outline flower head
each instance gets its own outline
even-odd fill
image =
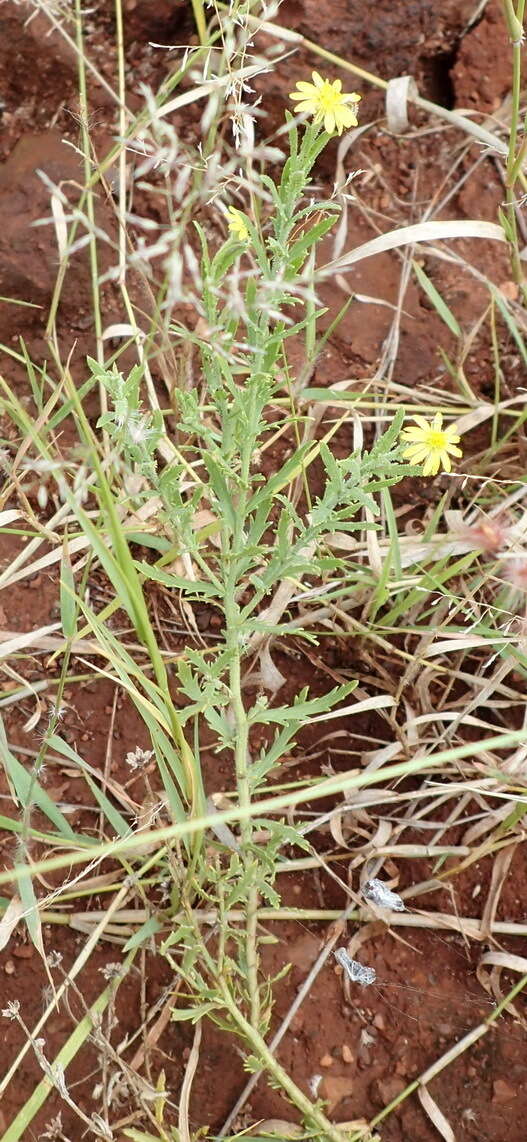
[[[297,90],[290,94],[290,98],[298,104],[297,110],[311,115],[315,124],[323,123],[325,131],[330,135],[336,131],[340,137],[344,128],[355,127],[358,122],[355,110],[348,104],[357,104],[360,100],[361,96],[356,93],[343,93],[341,80],[337,79],[332,82],[322,78],[318,72],[312,71],[313,83],[299,81],[296,86]]]
[[[486,517],[482,515],[477,521],[470,525],[464,525],[459,529],[458,536],[473,547],[488,554],[492,554],[506,547],[510,537],[510,530],[505,517]]]
[[[138,746],[137,746],[135,750],[127,753],[125,759],[125,763],[133,770],[141,769],[150,762],[154,755],[154,750],[145,750]]]
[[[504,577],[518,589],[523,591],[527,591],[527,558],[521,555],[507,562],[504,573]]]
[[[456,446],[461,439],[454,426],[442,428],[442,414],[438,411],[431,422],[420,416],[414,417],[415,427],[409,427],[404,429],[401,434],[401,442],[409,442],[409,446],[403,453],[403,458],[414,464],[423,464],[422,476],[436,475],[440,469],[447,472],[451,471],[451,456],[462,457],[462,450]]]
[[[233,206],[229,206],[227,211],[228,219],[228,228],[238,241],[245,243],[249,241],[250,236],[246,221],[242,212]]]

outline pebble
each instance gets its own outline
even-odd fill
[[[349,1078],[342,1076],[336,1076],[330,1075],[324,1077],[322,1085],[321,1092],[328,1105],[327,1106],[328,1112],[331,1113],[339,1103],[352,1094],[351,1082]]]
[[[328,1068],[332,1066],[334,1061],[333,1057],[329,1053],[325,1053],[318,1062],[321,1067]]]
[[[6,962],[4,966],[4,973],[9,976],[14,974],[16,969],[13,961],[9,959]]]
[[[343,1061],[348,1064],[352,1063],[354,1061],[354,1057],[352,1052],[348,1044],[343,1044],[341,1049]]]
[[[506,280],[499,284],[498,288],[501,294],[507,299],[514,301],[518,299],[519,289],[517,283],[512,280]]]
[[[505,1079],[498,1079],[493,1082],[493,1095],[492,1102],[495,1104],[501,1104],[509,1102],[515,1099],[517,1092]]]
[[[394,1075],[375,1080],[371,1085],[371,1094],[375,1101],[380,1102],[382,1106],[387,1106],[404,1091],[406,1084],[401,1078]]]
[[[378,1012],[380,1013],[376,1013],[373,1019],[373,1025],[378,1029],[382,1031],[386,1029],[386,1023],[382,1013]]]
[[[13,956],[19,959],[28,959],[32,958],[34,951],[33,945],[23,945],[15,946],[12,950]]]

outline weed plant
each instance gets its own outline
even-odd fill
[[[391,1105],[369,1124],[333,1125],[322,1099],[308,1097],[278,1060],[270,1037],[276,979],[266,976],[262,952],[271,918],[315,918],[312,909],[287,910],[281,901],[279,874],[321,864],[311,835],[338,811],[319,812],[319,801],[368,789],[381,818],[386,797],[416,798],[416,820],[448,802],[453,815],[474,796],[481,811],[457,869],[516,845],[525,804],[516,782],[527,732],[483,715],[482,704],[520,701],[509,675],[527,668],[521,629],[524,565],[523,475],[496,476],[509,442],[523,430],[525,414],[500,397],[498,356],[495,400],[482,411],[463,373],[469,340],[420,263],[408,261],[429,301],[459,343],[455,363],[445,356],[455,394],[428,387],[421,397],[392,379],[393,361],[361,387],[311,385],[312,371],[348,307],[329,314],[319,301],[320,285],[376,252],[464,235],[508,242],[519,281],[514,188],[523,175],[517,132],[520,101],[519,54],[514,41],[514,114],[507,152],[508,198],[501,224],[421,219],[342,254],[342,225],[353,200],[348,179],[328,195],[316,185],[316,162],[332,135],[353,125],[356,99],[314,73],[294,96],[308,122],[288,113],[274,138],[256,144],[250,80],[270,66],[256,55],[252,38],[262,26],[272,35],[278,7],[236,0],[228,6],[191,0],[199,40],[135,117],[127,113],[122,10],[116,3],[118,142],[96,163],[88,126],[89,61],[82,6],[58,14],[78,60],[84,188],[73,207],[61,187],[49,185],[60,264],[47,322],[50,363],[32,361],[24,343],[4,351],[27,370],[30,400],[1,379],[5,486],[0,525],[24,543],[0,581],[11,590],[36,569],[60,574],[60,622],[6,642],[15,695],[32,695],[41,739],[26,769],[0,723],[2,757],[18,819],[0,818],[16,843],[0,929],[3,946],[21,921],[45,963],[51,986],[43,1016],[32,1029],[15,1001],[3,1013],[21,1025],[26,1042],[0,1082],[5,1091],[31,1048],[43,1072],[42,1081],[4,1134],[4,1142],[24,1138],[52,1088],[95,1137],[112,1139],[115,1129],[134,1142],[190,1142],[189,1097],[205,1020],[235,1037],[251,1080],[263,1075],[294,1106],[306,1137],[332,1141],[370,1139]],[[141,1083],[112,1045],[115,996],[128,971],[155,948],[173,971],[170,1018],[195,1024],[194,1046],[175,1114],[162,1070]],[[108,679],[136,707],[146,739],[126,756],[131,781],[142,775],[147,802],[131,811],[129,794],[70,743],[60,723],[74,687]],[[437,500],[419,542],[403,534],[390,490],[404,478],[449,472],[461,436],[486,417],[493,425],[490,445],[481,459],[485,493],[460,493],[465,512],[448,518],[448,493]],[[343,772],[288,782],[283,763],[295,753],[300,730],[365,710],[379,710],[391,739]],[[320,652],[328,626],[380,660],[384,689],[349,677],[319,696],[287,686],[276,647],[292,633],[311,653]],[[40,1032],[105,937],[122,946],[122,960],[55,1059],[49,1062]],[[87,246],[96,338],[79,384],[64,354],[58,317],[70,263]],[[67,766],[84,777],[100,830],[75,830],[45,788],[48,766]],[[115,228],[103,236],[115,255],[106,277],[119,292],[123,321],[104,327],[98,200],[116,163]],[[102,1058],[101,1106],[89,1116],[78,1107],[67,1084],[66,1067],[90,1039]],[[147,224],[138,238],[127,196],[127,162],[134,153],[138,190],[155,184],[167,204],[168,223],[151,240]],[[68,973],[46,954],[42,923],[77,925],[86,942]],[[176,603],[190,633],[183,652],[168,651],[149,600],[157,588]],[[527,363],[521,314],[489,284],[489,325],[502,319]],[[46,708],[17,665],[28,652],[45,654],[53,699]],[[463,1042],[406,1089],[401,1099],[416,1090],[433,1122],[444,1122],[426,1084],[467,1047]],[[192,103],[204,106],[198,147],[182,142],[170,116]],[[227,793],[212,797],[204,786],[205,758],[213,755],[231,773]],[[434,887],[449,875],[439,829],[437,845],[413,846],[414,858],[435,857]],[[215,641],[200,640],[194,612],[205,604],[217,619]],[[522,979],[471,1037],[485,1035],[527,980]],[[115,1128],[118,1091],[135,1107],[137,1118]],[[335,436],[352,421],[353,445],[343,460],[336,457]],[[106,602],[98,608],[89,593],[94,573],[104,576]],[[399,716],[405,696],[414,686],[422,713]],[[76,447],[63,454],[59,438],[65,424],[75,429]],[[454,682],[469,689],[463,709],[448,704]],[[430,658],[438,654],[441,702],[432,693]],[[27,494],[25,478],[39,478],[38,511]],[[389,783],[409,774],[424,783],[411,791]],[[87,416],[87,398],[97,392],[100,410],[96,423]],[[524,15],[505,4],[512,32]],[[406,405],[418,425],[401,433]],[[477,726],[481,741],[467,742],[464,725]],[[57,869],[66,879],[55,889],[45,877]],[[99,905],[82,914],[82,898],[94,894]],[[348,910],[317,916],[343,922],[353,913]],[[336,235],[334,257],[324,265],[328,240]],[[134,299],[134,274],[141,282],[141,307]],[[476,649],[486,655],[480,669],[469,656]],[[392,922],[418,922],[406,913]],[[45,9],[54,28],[58,11]]]

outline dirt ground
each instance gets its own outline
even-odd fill
[[[455,932],[377,931],[364,947],[378,983],[351,1000],[331,959],[322,970],[277,1054],[306,1092],[317,1086],[336,1122],[372,1116],[493,1009],[475,973],[480,950]],[[26,23],[29,8],[6,0],[0,9],[1,156],[0,185],[0,295],[23,298],[43,309],[0,308],[0,342],[17,349],[22,335],[33,360],[45,359],[44,320],[57,270],[52,227],[30,228],[49,211],[49,195],[36,169],[67,187],[79,177],[78,154],[63,141],[75,142],[78,129],[75,60],[41,15]],[[492,0],[469,28],[475,0],[382,0],[366,7],[361,0],[284,0],[279,21],[383,78],[412,73],[422,94],[449,108],[474,108],[489,117],[498,113],[509,87],[509,52],[498,3]],[[460,1140],[524,1142],[527,1113],[527,1039],[523,1022],[508,1017],[431,1083],[431,1092]],[[359,141],[351,163],[367,173],[357,182],[357,193],[383,229],[418,212],[451,168],[454,135],[449,130],[421,131],[426,118],[413,112],[410,132],[403,138],[388,135],[382,122],[382,94],[356,81],[363,98],[361,121],[378,121]],[[126,781],[125,753],[146,742],[131,705],[104,683],[81,684],[68,694],[62,733],[96,767],[118,782]],[[140,81],[156,85],[170,66],[168,54],[152,50],[150,42],[185,44],[193,33],[189,2],[130,0],[125,2],[128,81],[133,93]],[[205,1031],[191,1102],[191,1124],[218,1130],[247,1080],[236,1044],[209,1026]],[[316,369],[315,385],[368,374],[378,360],[392,319],[388,307],[353,305]],[[406,295],[395,376],[412,387],[440,369],[439,345],[449,352],[449,333],[412,283]],[[279,942],[266,948],[266,966],[272,973],[289,961],[293,969],[277,988],[276,1025],[287,1011],[322,946],[328,927],[291,922],[269,925]],[[20,998],[26,1023],[32,1027],[41,1013],[46,976],[36,953],[19,932],[0,956],[0,1006]],[[72,348],[74,374],[82,377],[83,361],[93,347],[88,268],[80,255],[70,276],[58,319],[65,357]],[[0,629],[23,632],[57,621],[58,586],[53,576],[43,573],[0,598]],[[468,175],[443,216],[494,218],[504,190],[492,158],[472,147],[460,166]],[[166,964],[149,951],[118,992],[116,1042],[136,1027],[141,1006],[167,995],[172,981]],[[419,898],[418,906],[471,917],[481,915],[492,868],[484,859],[439,893]],[[323,669],[316,669],[298,646],[285,661],[292,685],[327,686],[327,669],[352,678],[359,651],[338,638],[324,644]],[[482,290],[467,273],[431,259],[426,268],[465,329],[481,311]],[[297,52],[261,83],[266,132],[280,122],[286,92],[318,62],[311,54]],[[284,903],[330,909],[345,907],[345,894],[329,879],[310,872],[281,878]],[[170,1023],[156,1046],[156,1069],[164,1068],[173,1106],[177,1101],[193,1032]],[[351,282],[356,293],[395,302],[400,275],[398,257],[386,254],[361,264]],[[434,1142],[439,1136],[413,1095],[381,1127],[382,1142]],[[91,1115],[98,1076],[95,1048],[89,1046],[68,1069],[68,1081],[79,1105]],[[106,5],[97,6],[91,19],[87,46],[104,75],[112,76],[112,18]],[[85,785],[76,778],[53,769],[47,789],[67,809],[72,826],[86,822]],[[30,1052],[0,1105],[0,1130],[9,1123],[42,1075]],[[294,1117],[279,1095],[260,1080],[245,1110],[247,1121]],[[499,919],[525,920],[526,870],[517,863],[508,879],[499,904]],[[467,363],[468,380],[481,395],[493,392],[491,349],[482,332]],[[83,996],[88,1003],[101,991],[101,969],[119,956],[119,948],[104,942],[91,957],[82,975]],[[105,90],[94,85],[92,93],[94,145],[103,148],[112,140],[113,110]],[[502,286],[510,277],[505,253],[461,242],[469,259]],[[83,1011],[77,997],[47,1024],[46,1053],[52,1058]],[[87,936],[52,924],[45,926],[46,948],[61,950],[66,971]],[[35,733],[24,728],[32,706],[5,709],[8,742],[21,751],[34,747]],[[350,750],[359,751],[364,737],[387,741],[387,725],[376,716],[362,723],[341,720]],[[350,217],[349,246],[373,236],[366,214],[358,209]],[[16,1023],[3,1024],[5,1069],[24,1041]],[[228,788],[232,775],[213,757],[207,775],[209,793]],[[61,1103],[51,1094],[26,1139],[39,1138]],[[105,323],[121,319],[115,287],[109,282],[102,288]],[[14,359],[3,353],[2,372],[25,393],[25,372]],[[513,393],[519,383],[517,358],[505,343],[505,383]],[[328,185],[335,174],[336,144],[326,150],[317,176]],[[196,616],[203,638],[215,638],[215,615],[205,607]],[[0,567],[6,567],[17,552],[18,538],[0,538]],[[424,861],[416,873],[410,860],[399,869],[403,888],[425,877]],[[62,1106],[63,1131],[72,1141],[81,1137],[79,1122]],[[13,855],[12,836],[0,837],[1,867],[10,867]],[[25,668],[33,681],[46,679],[44,655]],[[9,813],[7,782],[0,771],[0,811]],[[174,650],[184,646],[184,632],[166,625]],[[312,767],[339,763],[327,745]],[[462,825],[448,831],[445,842],[462,844]],[[432,491],[414,493],[417,515]],[[527,954],[522,940],[503,942],[519,955]],[[192,138],[195,118],[177,125]],[[293,774],[305,776],[300,749]],[[343,429],[337,446],[347,450],[349,437]],[[104,601],[104,582],[90,586]],[[302,742],[307,755],[317,743]]]

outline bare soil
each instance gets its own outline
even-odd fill
[[[321,1075],[319,1090],[336,1122],[372,1116],[491,1011],[491,1001],[475,976],[480,950],[456,933],[413,930],[383,931],[377,925],[365,947],[379,982],[357,998],[347,996],[332,960],[321,972],[279,1050],[279,1058],[306,1092]],[[52,227],[31,228],[49,212],[49,194],[37,170],[68,189],[80,178],[78,155],[72,147],[78,131],[74,56],[40,16],[26,24],[27,8],[7,0],[0,9],[0,79],[3,89],[0,188],[0,294],[35,302],[41,309],[0,308],[0,341],[17,349],[22,335],[34,360],[45,360],[44,320],[57,269]],[[284,0],[280,21],[383,78],[412,73],[422,93],[443,105],[496,114],[510,85],[508,47],[497,0],[492,0],[468,30],[475,0],[382,0],[371,6],[355,0]],[[431,1083],[431,1092],[460,1140],[524,1142],[527,1101],[525,1023],[508,1017]],[[360,197],[385,229],[400,216],[401,205],[425,203],[451,167],[452,132],[389,137],[381,122],[360,141],[351,163],[369,173],[357,186]],[[134,709],[104,681],[70,689],[62,732],[88,761],[120,786],[127,781],[125,753],[146,742]],[[129,83],[158,82],[168,67],[168,56],[152,51],[148,42],[183,43],[193,34],[189,4],[132,0],[125,5]],[[352,375],[365,376],[378,361],[393,313],[382,304],[355,304],[330,340],[312,383],[323,385]],[[237,1044],[207,1025],[191,1102],[191,1124],[218,1130],[246,1081]],[[412,284],[405,298],[395,379],[411,387],[440,372],[439,345],[451,349],[448,331]],[[277,988],[275,1025],[287,1011],[327,937],[327,925],[270,924],[278,943],[267,947],[265,966],[272,974],[288,962],[292,970]],[[33,1026],[41,1012],[46,975],[36,953],[19,931],[0,956],[0,1006],[19,998],[27,1025]],[[84,358],[93,347],[88,266],[82,254],[71,271],[58,318],[65,357],[72,348],[74,374],[82,376]],[[147,951],[118,992],[116,1043],[137,1027],[141,1009],[168,993],[172,982],[165,962]],[[54,576],[44,573],[1,598],[0,629],[14,632],[31,630],[57,620],[58,585]],[[336,637],[317,650],[323,666],[316,667],[294,644],[282,661],[292,693],[303,684],[323,690],[336,672],[350,678],[361,668],[360,648]],[[475,149],[465,159],[468,178],[446,210],[446,217],[494,217],[504,190],[491,155],[474,167]],[[484,859],[431,898],[419,897],[419,906],[465,916],[481,916],[491,873],[491,862]],[[431,258],[425,267],[466,329],[482,311],[483,290],[469,275]],[[345,893],[330,880],[310,872],[282,878],[284,903],[330,909],[345,907]],[[164,1068],[173,1106],[177,1101],[193,1032],[170,1023],[154,1049],[155,1073]],[[400,276],[398,257],[386,254],[362,263],[351,281],[355,292],[395,304]],[[435,1142],[438,1135],[414,1094],[382,1125],[382,1142]],[[318,60],[299,51],[261,85],[270,129],[281,120],[285,94]],[[98,1077],[96,1050],[88,1046],[68,1069],[68,1082],[78,1104],[89,1114],[97,1109],[92,1096]],[[54,768],[47,788],[68,811],[74,828],[90,820],[84,784]],[[10,1122],[42,1076],[30,1052],[0,1107],[0,1130]],[[525,919],[526,871],[517,858],[500,900],[499,917],[511,921]],[[278,1093],[261,1080],[246,1108],[247,1121],[294,1117]],[[332,723],[345,734],[346,748],[359,754],[364,739],[388,740],[387,724],[375,716]],[[111,19],[104,7],[95,12],[88,45],[104,75],[112,76]],[[52,1059],[83,1012],[76,996],[46,1026],[46,1054]],[[82,972],[82,995],[88,1004],[101,989],[101,968],[119,957],[119,948],[103,942]],[[470,383],[483,395],[492,391],[491,351],[482,334],[466,366]],[[469,260],[487,270],[499,286],[510,277],[505,253],[462,242]],[[60,950],[67,971],[87,936],[52,924],[45,926],[46,948]],[[36,1139],[61,1107],[65,1137],[81,1138],[79,1121],[51,1093],[27,1137]],[[111,141],[113,108],[105,90],[92,86],[94,145]],[[22,751],[35,746],[35,733],[24,728],[33,705],[5,709],[7,739]],[[327,743],[313,762],[297,751],[293,776],[343,762]],[[230,787],[231,773],[213,757],[206,777],[210,793]],[[363,211],[351,215],[348,240],[350,247],[373,236]],[[6,1068],[24,1041],[16,1023],[3,1023]],[[363,121],[382,116],[382,96],[364,85]],[[25,393],[25,372],[5,353],[1,371]],[[399,866],[402,888],[425,877],[425,862]],[[118,320],[119,309],[112,284],[103,287],[104,321]],[[205,607],[195,615],[203,637],[215,638],[214,614]],[[13,559],[20,540],[1,537],[0,566]],[[318,177],[332,182],[336,145],[325,153]],[[520,382],[513,353],[506,361],[506,383],[514,392]],[[13,815],[6,779],[0,770],[1,811]],[[46,679],[46,654],[34,659],[31,680]],[[12,865],[13,839],[3,834],[3,868]],[[175,650],[185,644],[185,630],[165,628]],[[416,514],[438,490],[414,491]],[[462,828],[451,828],[444,840],[461,844]],[[344,452],[352,440],[346,428],[336,440]],[[504,940],[504,945],[522,956],[526,947]],[[314,752],[315,741],[301,742],[307,756]],[[425,121],[412,112],[412,129]],[[337,290],[333,285],[327,291],[334,306]]]

